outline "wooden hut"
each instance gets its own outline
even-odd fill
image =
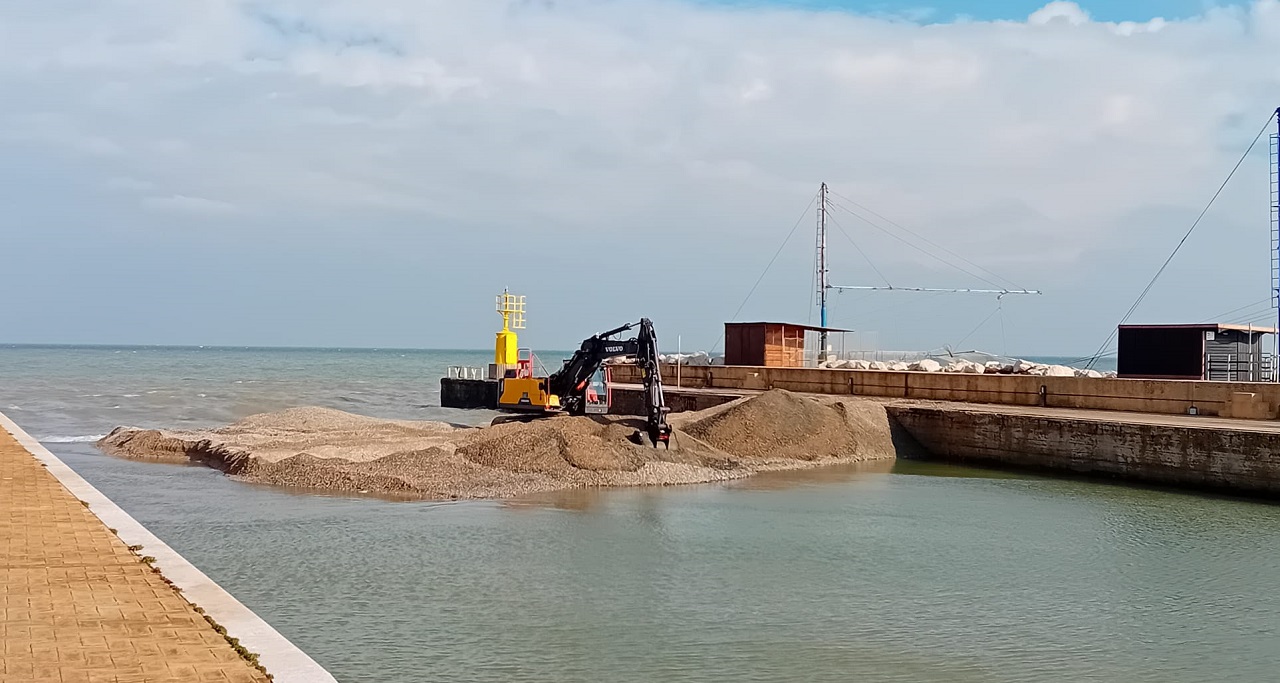
[[[771,322],[726,322],[725,327],[725,365],[780,367],[803,367],[816,363],[821,350],[816,339],[823,333],[843,333],[849,330],[791,323]],[[806,345],[806,337],[811,339],[812,343]]]

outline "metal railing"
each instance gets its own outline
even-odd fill
[[[1223,354],[1206,354],[1205,363],[1205,379],[1209,381],[1240,382],[1277,382],[1277,358],[1273,355]]]

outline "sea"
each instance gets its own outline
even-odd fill
[[[206,467],[132,462],[102,455],[92,442],[118,425],[185,428],[220,425],[252,413],[315,404],[381,417],[486,424],[493,413],[439,408],[439,379],[451,365],[481,365],[489,352],[343,349],[239,349],[126,347],[0,347],[0,408],[88,480],[343,681],[388,683],[428,681],[669,681],[1134,682],[1275,681],[1280,662],[1280,505],[1156,488],[910,461],[827,468],[697,486],[574,491],[497,501],[437,502],[304,493],[236,482]]]

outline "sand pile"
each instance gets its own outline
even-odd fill
[[[553,417],[481,428],[457,427],[442,423],[381,420],[313,406],[253,416],[219,429],[185,432],[118,427],[97,444],[104,452],[126,458],[203,463],[244,481],[292,487],[428,498],[490,498],[569,488],[697,483],[740,478],[762,470],[803,468],[818,463],[894,458],[887,415],[880,404],[856,401],[823,402],[775,390],[707,411],[674,416],[671,449],[641,446],[630,439],[642,421],[623,417]]]
[[[821,399],[799,395],[780,390],[773,390],[757,396],[739,400],[718,408],[682,416],[677,421],[686,432],[717,449],[747,459],[818,461],[832,459],[856,461],[893,458],[895,453],[887,414],[882,405],[868,401]]]

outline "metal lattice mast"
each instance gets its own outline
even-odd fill
[[[819,360],[824,359],[827,352],[828,339],[827,326],[827,298],[829,289],[828,280],[829,273],[826,256],[827,246],[826,224],[827,214],[827,185],[824,181],[820,186],[818,202],[817,225],[817,241],[816,278],[818,303],[820,310],[820,324],[823,329],[820,333],[820,341]]]
[[[1280,107],[1276,111],[1277,132],[1270,137],[1270,194],[1269,198],[1270,214],[1271,266],[1271,293],[1272,305],[1277,311],[1277,328],[1280,329]],[[1276,353],[1280,358],[1280,332],[1276,336]]]

